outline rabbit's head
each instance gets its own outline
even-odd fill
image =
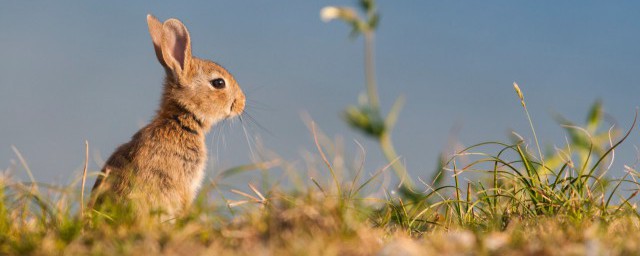
[[[211,125],[220,120],[238,115],[243,112],[245,104],[245,96],[233,76],[223,67],[211,61],[194,57],[191,53],[190,35],[183,23],[176,19],[169,19],[162,23],[152,15],[147,15],[147,20],[156,55],[166,72],[165,86],[162,101],[161,111],[174,105],[191,113],[208,129]]]

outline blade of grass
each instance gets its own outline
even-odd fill
[[[338,194],[339,197],[342,197],[341,189],[339,181],[332,167],[322,149],[318,141],[318,139],[315,126],[315,122],[311,123],[312,132],[314,139],[315,144],[323,161],[329,170],[336,187]]]
[[[89,156],[89,144],[87,140],[85,140],[85,159],[83,171],[83,175],[81,189],[81,199],[80,204],[81,208],[80,213],[81,211],[81,218],[84,219],[84,215],[85,209],[84,210],[85,205],[84,200],[84,196],[86,180],[88,166]]]

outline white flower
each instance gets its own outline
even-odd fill
[[[341,19],[348,22],[352,22],[356,20],[357,18],[356,12],[352,9],[347,7],[342,7],[329,6],[322,8],[320,12],[320,17],[323,22],[328,22],[334,19]]]
[[[340,8],[333,6],[328,6],[321,9],[320,14],[321,20],[324,22],[328,22],[339,17],[340,15]]]

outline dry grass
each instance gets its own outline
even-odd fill
[[[205,187],[194,205],[186,215],[173,221],[160,223],[156,218],[143,219],[135,218],[128,209],[114,204],[100,212],[91,209],[83,211],[82,179],[68,186],[55,186],[15,181],[6,175],[0,177],[0,255],[157,255],[449,255],[627,255],[640,253],[640,218],[633,202],[637,189],[621,193],[619,184],[626,183],[636,187],[637,172],[628,166],[626,179],[616,180],[607,179],[606,175],[611,157],[608,153],[595,154],[582,163],[578,153],[572,164],[567,158],[564,164],[555,164],[550,160],[543,166],[519,139],[512,145],[493,142],[479,144],[456,152],[448,161],[443,161],[440,176],[424,186],[424,191],[389,190],[381,180],[389,165],[366,175],[358,161],[351,167],[345,165],[345,155],[323,135],[313,133],[319,155],[308,167],[326,171],[325,182],[314,179],[306,184],[295,184],[296,189],[268,184],[256,187],[225,189],[219,178]],[[290,165],[279,158],[266,163],[239,167],[222,172],[219,177],[228,177],[252,168],[292,169]],[[602,147],[601,152],[612,152],[619,143],[592,144],[592,149]],[[622,142],[626,137],[622,134],[616,140]],[[589,169],[599,175],[586,174]]]
[[[586,219],[577,222],[562,216],[554,216],[534,218],[511,217],[504,229],[493,231],[447,224],[448,220],[441,218],[420,232],[411,232],[395,222],[378,223],[380,210],[359,204],[353,201],[326,196],[318,192],[303,193],[295,195],[275,191],[265,205],[248,205],[240,214],[225,217],[215,209],[194,209],[189,216],[172,223],[133,221],[124,216],[112,216],[120,220],[112,221],[98,217],[83,220],[75,213],[56,213],[56,217],[43,221],[39,219],[40,211],[24,212],[22,207],[15,205],[0,209],[5,219],[1,222],[0,254],[7,255],[33,254],[38,255],[154,255],[158,254],[175,255],[422,255],[444,254],[453,255],[552,255],[556,254],[571,255],[627,255],[640,253],[640,245],[636,242],[640,237],[640,222],[635,215],[620,215],[609,221]]]

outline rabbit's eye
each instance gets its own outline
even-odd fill
[[[210,81],[211,86],[212,86],[217,89],[221,89],[225,88],[226,84],[224,80],[225,79],[219,78],[215,79]]]

